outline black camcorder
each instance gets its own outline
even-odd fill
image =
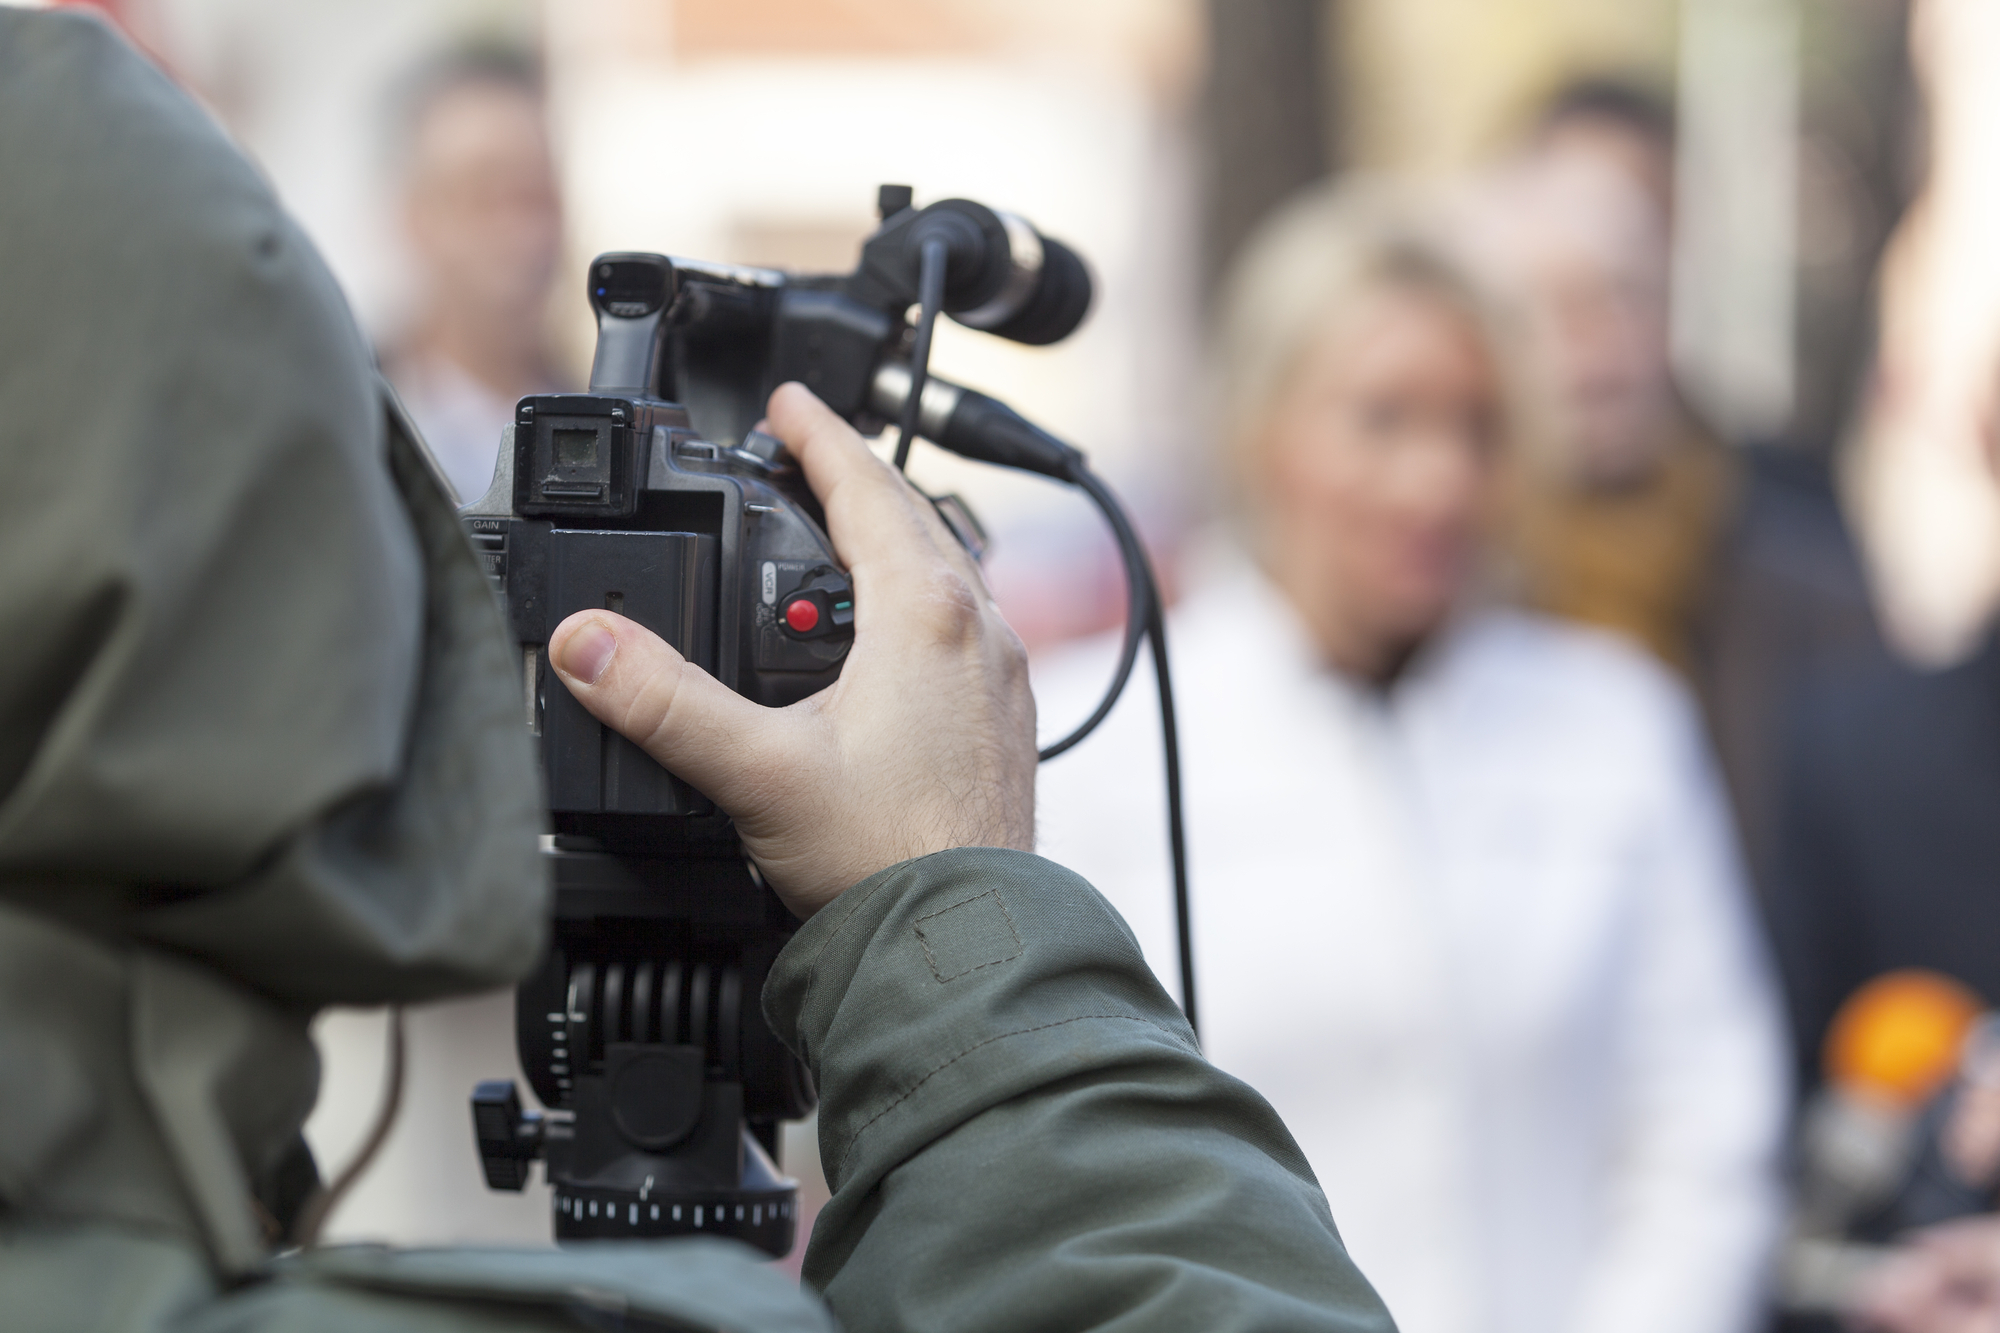
[[[755,428],[774,387],[796,379],[866,434],[895,423],[955,452],[1083,485],[1109,514],[1117,508],[1075,451],[990,398],[927,376],[929,329],[937,314],[1023,343],[1051,344],[1075,329],[1090,305],[1091,280],[1077,255],[1018,219],[963,199],[914,208],[907,187],[882,187],[881,222],[849,275],[807,276],[634,253],[600,255],[588,272],[599,337],[587,392],[524,397],[503,440],[490,490],[460,513],[504,606],[522,660],[524,722],[538,738],[550,807],[556,924],[545,964],[518,992],[517,1037],[522,1065],[546,1113],[524,1112],[512,1081],[481,1083],[472,1099],[477,1142],[489,1187],[520,1190],[539,1155],[553,1187],[556,1236],[571,1239],[717,1233],[783,1255],[795,1237],[797,1188],[775,1166],[779,1122],[808,1115],[816,1102],[809,1072],[770,1033],[758,1002],[768,968],[797,925],[744,855],[726,815],[586,711],[548,669],[547,637],[571,613],[605,607],[643,624],[729,687],[762,705],[785,706],[833,682],[853,641],[854,591],[830,544],[821,510],[783,446]],[[1152,603],[1151,578],[1116,517],[1134,593],[1121,686]],[[943,510],[968,541],[975,527],[961,509]]]

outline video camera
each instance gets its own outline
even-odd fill
[[[1118,680],[1095,715],[1051,753],[1071,745],[1107,713],[1158,610],[1150,570],[1123,513],[1077,452],[990,398],[927,376],[931,328],[938,314],[1023,344],[1065,338],[1087,313],[1092,284],[1079,257],[1019,219],[962,199],[915,208],[908,187],[882,187],[881,220],[852,274],[814,277],[634,253],[602,254],[589,267],[589,296],[599,327],[589,390],[521,399],[486,496],[460,511],[521,648],[525,723],[538,739],[551,810],[555,924],[549,957],[517,993],[517,1039],[522,1065],[547,1114],[524,1112],[512,1081],[483,1082],[473,1094],[474,1127],[488,1186],[521,1190],[534,1157],[545,1157],[558,1239],[718,1234],[786,1254],[796,1232],[796,1185],[775,1166],[779,1122],[809,1115],[816,1101],[809,1071],[769,1032],[758,1002],[767,971],[798,923],[760,881],[726,818],[704,797],[587,713],[548,669],[548,634],[573,612],[605,607],[641,623],[733,690],[774,708],[804,698],[835,680],[853,638],[854,591],[827,538],[822,511],[782,445],[754,429],[775,386],[796,379],[866,434],[900,422],[899,467],[916,433],[965,456],[1042,473],[1084,488],[1111,520],[1127,562],[1132,600]],[[969,545],[978,532],[961,507],[940,510]]]

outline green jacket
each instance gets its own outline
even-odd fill
[[[308,1021],[325,1004],[417,1000],[504,984],[528,970],[544,944],[548,891],[536,851],[540,807],[509,643],[484,580],[419,450],[387,412],[362,341],[314,250],[199,109],[91,18],[0,9],[0,1327],[12,1333],[698,1328],[744,1330],[1033,1328],[1389,1329],[1387,1315],[1348,1261],[1299,1151],[1263,1100],[1206,1064],[1115,913],[1074,875],[1027,855],[973,848],[894,867],[853,888],[799,931],[770,976],[766,1014],[820,1081],[822,1152],[835,1192],[813,1235],[803,1292],[743,1247],[706,1239],[520,1251],[284,1250],[282,1237],[316,1174],[299,1132],[318,1085]]]
[[[1388,1332],[1391,1320],[1344,1253],[1320,1191],[1282,1123],[1257,1093],[1206,1064],[1116,912],[1074,874],[1025,853],[971,848],[893,867],[850,890],[802,929],[779,959],[764,994],[767,1016],[820,1080],[822,1154],[834,1192],[812,1235],[805,1276],[848,1330],[1172,1329]],[[821,1330],[836,1326],[824,1306],[736,1244],[703,1240],[585,1245],[562,1251],[329,1249],[275,1258],[224,1286],[195,1248],[112,1225],[55,1225],[26,1219],[0,1232],[0,1287],[9,1308],[34,1315],[7,1328],[190,1333],[258,1329],[371,1333],[596,1327]]]

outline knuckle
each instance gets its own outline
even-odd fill
[[[927,621],[937,641],[944,644],[962,645],[981,636],[985,620],[983,603],[966,580],[956,572],[941,566],[931,573],[922,592]]]
[[[1000,669],[1009,683],[1026,681],[1029,674],[1029,656],[1024,642],[1013,628],[995,609],[993,618],[999,623],[999,630],[994,636]]]

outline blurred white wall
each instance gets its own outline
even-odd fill
[[[1791,421],[1794,403],[1800,29],[1797,0],[1683,0],[1679,67],[1679,137],[1672,336],[1674,361],[1680,383],[1709,420],[1735,441],[1776,435]]]
[[[1552,89],[1579,72],[1626,71],[1667,81],[1673,68],[1677,24],[1683,0],[1336,0],[1344,53],[1342,75],[1349,84],[1341,109],[1348,122],[1345,138],[1357,164],[1373,169],[1447,173],[1476,163],[1505,147]]]
[[[934,370],[994,393],[1101,458],[1123,465],[1163,437],[1185,443],[1182,419],[1152,375],[1189,315],[1178,243],[1178,163],[1154,129],[1145,99],[1099,70],[961,58],[829,61],[737,58],[622,70],[570,85],[564,96],[564,137],[577,252],[652,248],[690,256],[772,261],[771,242],[794,241],[795,257],[848,267],[872,225],[875,187],[881,181],[914,184],[921,202],[962,195],[1018,212],[1087,256],[1097,281],[1097,301],[1083,331],[1054,348],[1030,349],[942,323],[933,354]],[[949,466],[932,456],[925,471],[980,491],[995,520],[1046,495],[1046,482]]]

